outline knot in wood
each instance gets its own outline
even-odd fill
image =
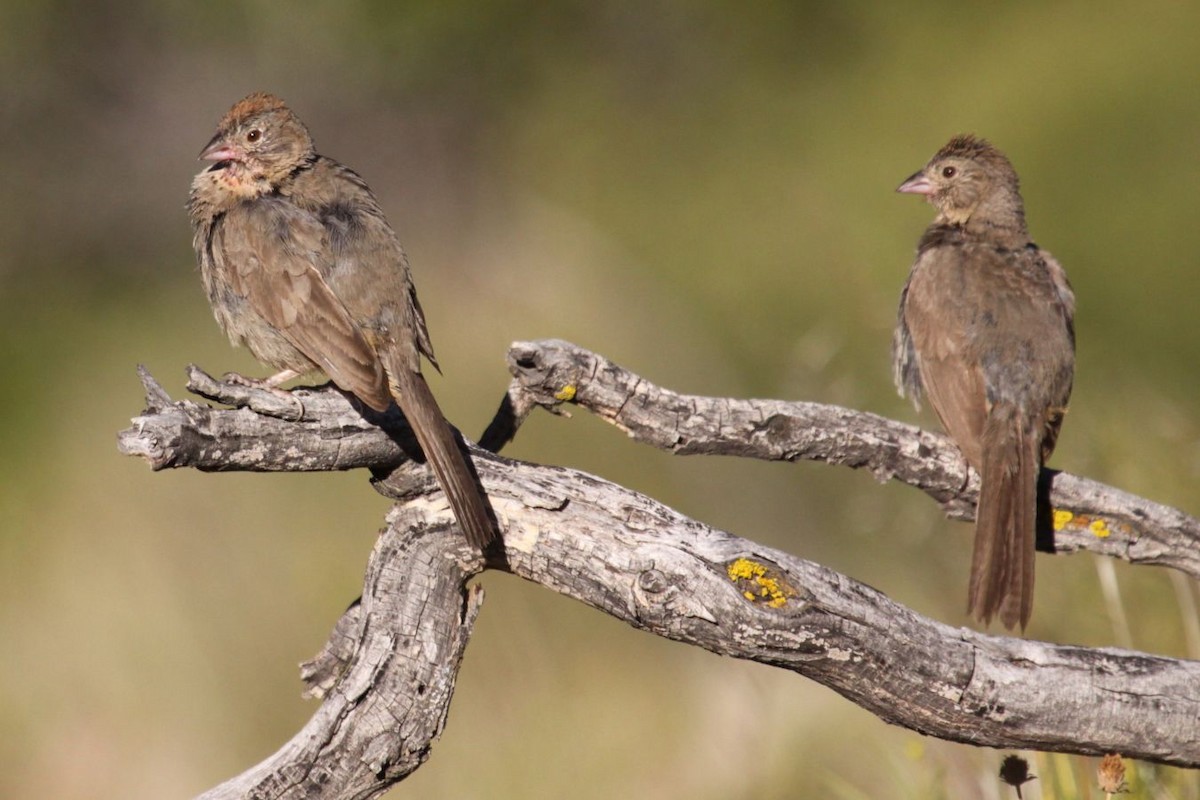
[[[650,627],[676,631],[693,620],[698,619],[715,624],[716,618],[703,601],[703,593],[690,586],[688,576],[652,567],[639,572],[633,586],[633,598],[636,604],[638,620]]]
[[[639,588],[648,593],[657,594],[664,592],[669,587],[669,583],[665,574],[661,571],[657,569],[650,569],[641,573],[638,578],[638,582]]]

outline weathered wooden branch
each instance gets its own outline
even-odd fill
[[[302,669],[310,694],[324,701],[302,730],[273,755],[255,767],[201,795],[202,800],[244,798],[373,798],[423,764],[443,729],[461,660],[482,600],[482,590],[466,587],[467,578],[481,568],[481,556],[471,553],[460,538],[449,534],[449,519],[443,515],[428,520],[417,504],[393,510],[369,560],[362,599],[345,612],[326,648]]]
[[[955,445],[945,436],[865,412],[820,403],[703,397],[679,394],[657,386],[597,354],[560,339],[513,343],[508,358],[513,377],[507,405],[525,414],[538,405],[554,409],[569,401],[612,423],[636,440],[679,455],[727,455],[779,461],[811,460],[867,469],[880,481],[896,480],[921,490],[943,505],[949,517],[973,519],[979,484],[977,474],[970,472]],[[1053,541],[1040,541],[1040,548],[1053,552],[1091,551],[1135,563],[1169,566],[1200,579],[1200,520],[1175,509],[1083,477],[1046,469],[1042,481],[1055,512]],[[494,425],[481,440],[494,448],[518,424]]]
[[[481,598],[467,583],[484,566],[511,571],[650,632],[719,653],[791,669],[835,690],[889,722],[944,739],[984,746],[1126,756],[1190,767],[1200,766],[1200,663],[1119,650],[1072,647],[988,635],[931,621],[837,572],[693,521],[643,495],[579,471],[517,462],[479,450],[474,460],[504,532],[503,550],[488,554],[487,565],[455,533],[448,505],[427,470],[413,467],[392,437],[405,441],[402,418],[384,418],[391,437],[361,416],[352,402],[332,388],[297,390],[300,406],[259,390],[216,382],[193,368],[189,389],[244,407],[219,410],[188,401],[174,403],[145,372],[148,410],[120,435],[120,449],[162,468],[277,470],[373,469],[378,490],[398,500],[370,560],[362,602],[348,609],[321,653],[304,668],[304,680],[323,704],[294,739],[260,765],[203,795],[207,798],[375,798],[422,763],[442,728],[464,648]],[[570,399],[671,450],[826,460],[860,466],[913,483],[942,501],[971,501],[957,456],[942,438],[871,415],[812,404],[687,398],[658,389],[596,356],[563,342],[515,345],[510,355],[516,380],[484,442],[495,447],[510,438],[531,408]],[[1186,568],[1196,557],[1181,550],[1197,523],[1184,515],[1080,479],[1076,494],[1063,493],[1064,474],[1053,480],[1054,504],[1131,528],[1138,535],[1112,555]],[[1158,548],[1147,558],[1143,537]]]

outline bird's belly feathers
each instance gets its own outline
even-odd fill
[[[213,259],[205,258],[201,264],[202,277],[215,318],[234,346],[245,346],[261,362],[276,370],[293,370],[302,374],[318,370],[317,366],[294,346],[276,329],[267,323],[250,305],[246,299],[235,292],[223,270]]]

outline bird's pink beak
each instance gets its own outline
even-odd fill
[[[242,161],[242,153],[225,141],[224,137],[218,134],[204,147],[197,159],[217,162],[222,161]]]
[[[900,193],[909,193],[923,195],[928,197],[936,191],[932,183],[928,180],[923,171],[919,171],[911,176],[900,185],[896,191]]]

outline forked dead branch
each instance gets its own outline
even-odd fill
[[[160,468],[269,471],[372,469],[377,489],[397,502],[370,558],[362,600],[345,613],[322,652],[304,668],[304,680],[322,704],[302,730],[266,761],[203,795],[207,798],[365,798],[377,796],[424,762],[444,724],[461,660],[482,595],[469,581],[484,568],[507,570],[657,635],[719,653],[790,669],[833,689],[886,721],[933,736],[974,745],[1097,755],[1107,753],[1188,767],[1200,767],[1200,663],[1122,650],[1081,648],[990,635],[937,623],[838,572],[689,519],[646,496],[576,470],[517,462],[478,449],[473,460],[503,529],[503,544],[481,557],[456,533],[448,505],[427,469],[410,464],[391,436],[404,437],[402,418],[367,420],[334,388],[297,390],[304,416],[268,392],[218,382],[193,369],[189,389],[238,408],[224,409],[172,399],[144,372],[148,408],[120,438],[120,449]],[[515,380],[481,444],[496,448],[512,438],[533,408],[570,402],[614,423],[640,441],[680,454],[716,453],[779,460],[809,459],[858,467],[920,488],[956,515],[970,515],[977,485],[967,480],[955,448],[944,437],[870,414],[819,404],[684,396],[662,389],[590,352],[560,340],[514,344],[508,357]],[[1163,564],[1200,577],[1200,520],[1078,476],[1046,473],[1058,524],[1051,544],[1058,551],[1087,550],[1139,563]]]

